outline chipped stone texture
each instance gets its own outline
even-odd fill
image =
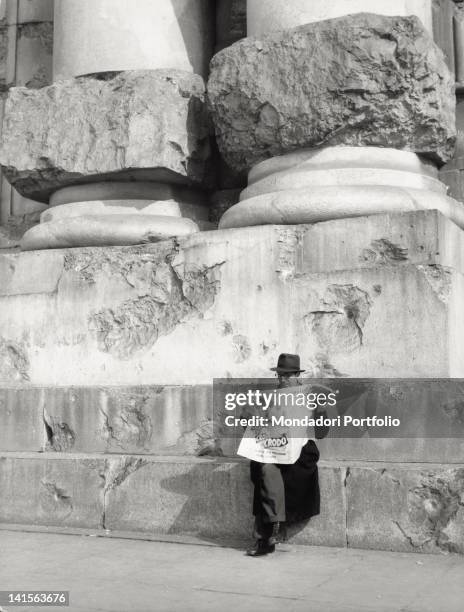
[[[239,334],[233,336],[232,343],[235,354],[234,358],[236,363],[242,363],[246,361],[250,357],[251,353],[251,348],[247,337]]]
[[[248,38],[220,52],[212,59],[208,95],[219,147],[226,161],[237,171],[248,169],[264,159],[307,147],[339,145],[392,147],[425,155],[442,164],[452,157],[455,138],[455,112],[454,83],[442,53],[416,17],[388,17],[365,13],[309,24],[290,30],[269,34],[260,39]]]
[[[309,332],[316,337],[320,347],[332,352],[351,352],[363,345],[363,329],[371,310],[371,299],[366,292],[352,285],[333,285],[328,287],[327,291],[322,299],[320,309],[312,311],[305,316],[305,322]]]
[[[0,450],[17,451],[43,451],[63,453],[126,453],[167,455],[218,456],[223,455],[222,441],[213,429],[212,389],[210,385],[184,386],[152,386],[134,387],[126,386],[104,387],[11,388],[0,390]]]
[[[408,249],[393,243],[390,240],[383,238],[376,240],[372,241],[369,248],[364,249],[361,256],[361,260],[379,264],[394,264],[399,262],[408,261]]]
[[[100,410],[104,419],[103,422],[102,434],[109,447],[114,446],[121,448],[134,447],[138,449],[145,449],[151,440],[153,425],[151,418],[146,412],[145,405],[150,395],[140,396],[126,396],[124,401],[112,415],[106,412],[104,407],[100,406]]]
[[[48,414],[45,408],[43,417],[47,438],[46,450],[51,450],[59,452],[68,451],[73,449],[75,442],[76,434],[72,430],[67,423],[63,422],[56,418]]]
[[[105,473],[105,492],[107,492],[118,487],[132,474],[148,463],[145,459],[133,457],[120,457],[122,458],[112,460],[107,463],[108,468]]]
[[[462,377],[464,370],[464,345],[460,323],[464,288],[464,233],[453,224],[433,211],[402,215],[386,215],[322,223],[311,226],[260,227],[200,233],[189,238],[136,247],[93,248],[0,255],[0,273],[4,282],[0,289],[0,335],[22,347],[29,360],[28,376],[33,385],[193,385],[207,384],[215,377],[267,377],[282,350],[299,352],[304,369],[339,372],[346,376],[375,377]],[[407,251],[409,259],[386,265],[383,261],[359,259],[363,251],[381,238]],[[448,303],[440,300],[421,266],[438,266],[451,270]],[[174,446],[180,436],[201,426],[202,418],[172,436],[169,443]],[[48,413],[78,432],[70,418],[47,407]],[[106,410],[112,427],[119,428],[121,417]],[[105,419],[99,410],[99,428]]]
[[[73,506],[71,496],[63,489],[58,486],[55,481],[49,482],[45,480],[42,480],[39,496],[39,501],[42,511],[47,514],[55,517],[59,520],[65,520],[73,513]]]
[[[16,342],[0,337],[0,382],[10,383],[15,382],[25,382],[29,381],[29,359],[25,347]]]
[[[440,301],[444,303],[448,303],[452,287],[452,270],[438,264],[434,264],[432,265],[424,266],[422,265],[417,267],[424,275],[427,281]]]
[[[348,505],[347,526],[348,544],[353,547],[422,552],[451,552],[464,553],[463,539],[464,531],[464,469],[460,466],[455,468],[444,466],[432,468],[411,466],[401,469],[386,465],[382,468],[351,468],[347,483],[347,501]]]
[[[345,373],[341,372],[330,363],[326,354],[322,353],[317,353],[311,361],[307,364],[307,368],[308,376],[315,378],[330,378],[345,377]]]
[[[155,70],[151,71],[133,71],[61,81],[40,90],[14,88],[10,90],[6,104],[3,128],[3,143],[0,159],[6,177],[22,195],[45,202],[52,192],[60,188],[76,184],[109,179],[132,180],[138,177],[145,180],[203,185],[208,182],[209,140],[209,126],[204,99],[204,85],[201,77],[182,71]]]
[[[206,419],[199,426],[194,429],[183,434],[175,445],[170,448],[172,454],[194,455],[200,457],[206,456],[219,457],[225,454],[221,445],[226,445],[228,441],[222,441],[216,436],[213,419]]]
[[[137,351],[145,350],[153,345],[160,335],[167,335],[178,325],[193,316],[200,317],[213,305],[215,297],[220,287],[220,264],[209,267],[188,265],[173,266],[170,260],[164,260],[154,271],[152,282],[152,294],[124,302],[117,308],[111,308],[92,314],[89,319],[89,328],[96,334],[99,350],[110,353],[120,359],[130,359]]]
[[[28,454],[30,455],[0,456],[0,465],[0,522],[36,525],[53,525],[63,527],[76,527],[97,528],[102,525],[103,508],[103,478],[105,463],[103,459],[92,459],[80,456],[66,459],[51,459],[46,455]]]

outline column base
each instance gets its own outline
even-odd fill
[[[119,214],[115,215],[90,215],[66,218],[41,224],[34,227],[23,236],[20,244],[22,251],[98,246],[127,246],[161,241],[177,236],[185,236],[199,231],[197,224],[190,219],[156,215],[132,215]]]
[[[249,174],[249,186],[241,193],[241,202],[226,211],[219,224],[220,229],[271,224],[304,224],[335,219],[385,213],[401,213],[436,209],[460,226],[464,228],[464,206],[446,195],[446,186],[438,180],[438,171],[432,163],[410,152],[374,147],[340,147],[304,150],[273,158],[256,165]]]
[[[170,238],[174,236],[183,236],[199,231],[198,221],[207,230],[209,210],[204,194],[184,187],[152,182],[102,182],[92,184],[75,186],[61,189],[52,195],[49,207],[41,214],[41,224],[25,234],[21,243],[22,250],[93,246],[122,246],[153,242]]]

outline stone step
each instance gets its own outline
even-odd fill
[[[121,453],[143,455],[159,455],[212,456],[235,457],[240,437],[230,437],[232,432],[218,429],[218,413],[214,414],[213,389],[211,385],[178,386],[160,385],[77,387],[0,387],[0,451],[80,453]],[[330,430],[327,438],[317,442],[324,460],[444,463],[461,463],[464,455],[464,423],[462,419],[463,408],[460,403],[437,401],[426,384],[421,385],[419,393],[415,386],[407,397],[403,388],[401,403],[394,396],[391,405],[391,416],[401,418],[400,437],[396,438],[393,428],[388,429],[389,438],[371,437],[375,432],[360,428],[346,429],[347,438],[336,437],[341,431]]]
[[[239,459],[83,454],[48,453],[4,453],[0,453],[0,524],[23,524],[137,532],[141,533],[191,535],[215,540],[248,537],[253,523],[250,515],[252,494],[247,462]],[[291,538],[294,543],[413,552],[464,552],[464,464],[452,465],[367,462],[320,462],[322,513],[308,523],[293,529]]]

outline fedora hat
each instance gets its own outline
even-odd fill
[[[305,371],[300,368],[300,355],[282,353],[278,359],[277,367],[271,368],[271,371],[275,371],[278,373],[300,373]]]

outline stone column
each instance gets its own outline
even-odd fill
[[[32,94],[20,88],[12,90],[7,101],[1,163],[8,179],[22,194],[50,204],[41,217],[41,224],[28,232],[22,240],[22,249],[29,249],[136,244],[199,231],[199,225],[208,226],[208,199],[205,191],[211,178],[209,164],[209,128],[204,98],[204,85],[201,74],[205,76],[213,45],[214,25],[210,2],[202,0],[139,0],[136,5],[128,0],[68,0],[55,4],[54,84]]]
[[[55,3],[55,37],[54,74],[55,80],[110,71],[133,70],[175,69],[190,71],[205,77],[211,55],[214,35],[212,5],[209,0],[139,0],[135,3],[131,0],[68,0]]]
[[[259,0],[247,0],[247,30],[248,36],[261,36],[269,32],[296,27],[300,25],[362,12],[391,16],[401,16],[416,15],[432,35],[433,29],[433,0],[374,0],[333,0],[329,2],[325,0],[267,0],[263,2]]]
[[[213,60],[208,90],[218,143],[227,162],[236,170],[249,172],[248,188],[242,192],[239,204],[229,209],[222,218],[220,228],[268,224],[296,224],[385,212],[404,212],[425,209],[437,209],[464,228],[464,208],[446,194],[446,188],[438,179],[438,167],[447,161],[453,153],[455,134],[454,80],[440,51],[421,22],[431,23],[425,16],[432,3],[389,2],[384,5],[385,12],[410,12],[412,5],[422,9],[421,20],[413,17],[391,17],[367,13],[322,20],[348,10],[365,9],[365,2],[306,2],[295,0],[284,4],[274,0],[264,3],[248,0],[248,33],[262,33],[264,26],[272,30],[278,25],[297,25],[303,21],[312,22],[295,29],[273,32],[258,38],[250,37],[217,54]]]

